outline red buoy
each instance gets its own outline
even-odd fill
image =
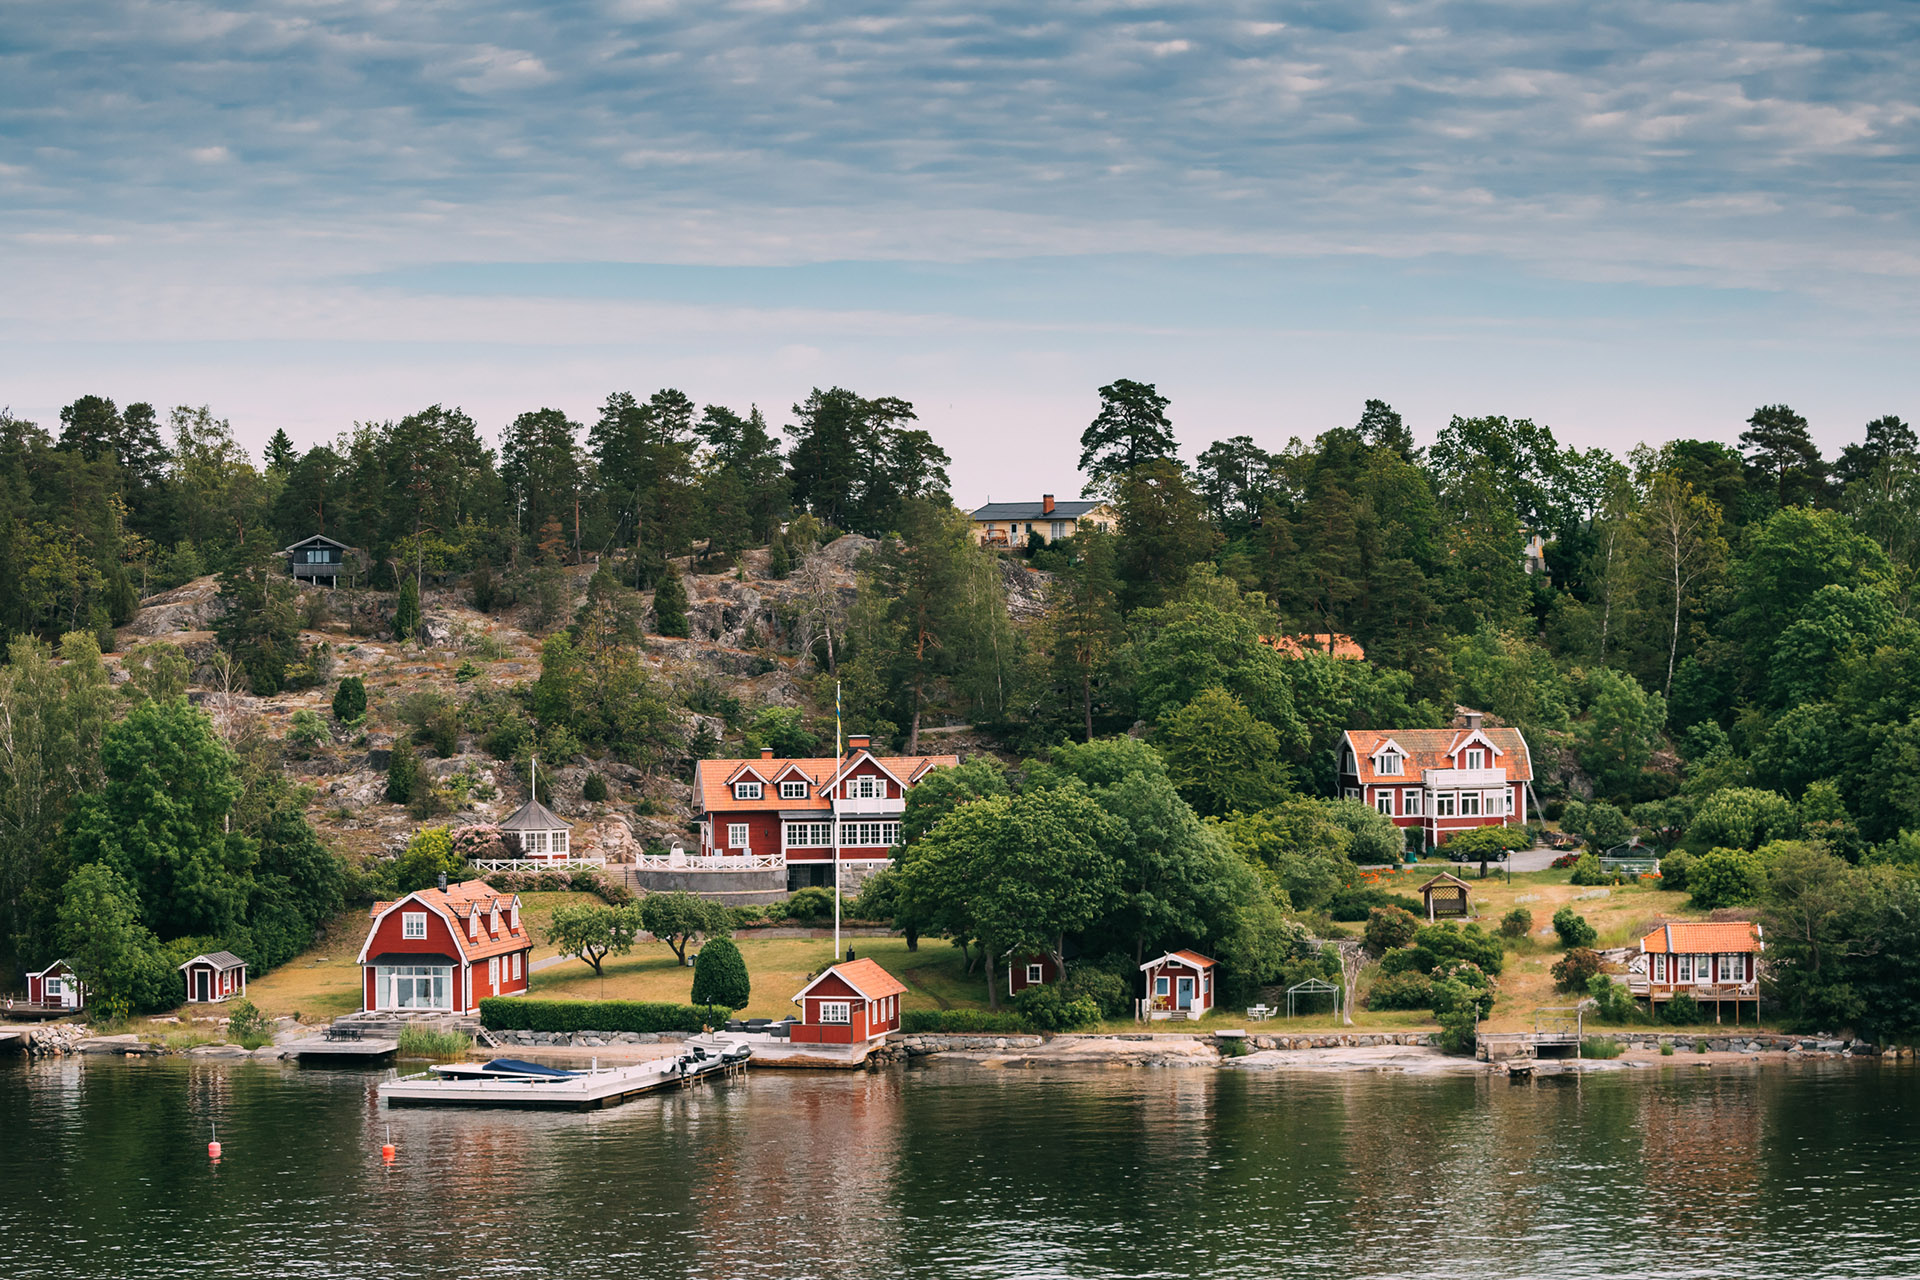
[[[220,1159],[222,1150],[221,1144],[217,1141],[210,1141],[208,1145],[208,1154],[211,1159],[216,1161]]]
[[[388,1143],[381,1147],[382,1160],[388,1163],[392,1163],[395,1159],[395,1145]]]

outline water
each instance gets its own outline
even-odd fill
[[[243,1064],[67,1059],[35,1065],[0,1060],[0,1277],[845,1277],[1558,1276],[1920,1276],[1920,1073],[1858,1062],[1708,1071],[1692,1065],[1516,1086],[1499,1079],[1249,1075],[1198,1070],[1004,1071],[957,1065],[878,1073],[763,1073],[583,1115],[379,1109],[373,1073]],[[217,1167],[204,1154],[212,1121],[226,1150]],[[399,1160],[385,1168],[378,1150],[390,1123]]]

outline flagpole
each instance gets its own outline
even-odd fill
[[[831,798],[833,830],[833,875],[834,929],[833,962],[838,963],[841,957],[841,920],[840,889],[841,879],[840,856],[841,836],[839,818],[839,766],[843,758],[842,732],[841,693],[840,681],[836,681],[836,752],[834,793]]]

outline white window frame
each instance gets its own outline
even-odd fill
[[[790,849],[831,848],[833,824],[829,821],[789,821],[785,823],[786,846]]]
[[[728,839],[725,847],[737,849],[750,847],[750,826],[746,823],[729,823],[727,827]]]
[[[43,983],[43,998],[48,999],[62,995],[64,990],[62,979],[56,976],[48,976]]]
[[[548,851],[548,834],[544,829],[521,832],[522,846],[522,852],[529,855],[545,855]]]
[[[427,936],[427,912],[402,912],[402,940],[424,940]]]
[[[497,989],[500,982],[500,961],[498,956],[489,958],[489,984]]]
[[[874,774],[863,774],[848,780],[843,791],[844,798],[853,799],[886,799],[886,787],[883,779]]]
[[[780,783],[780,799],[807,799],[808,787],[807,782],[796,780],[785,780]]]
[[[851,1002],[846,1000],[832,1001],[823,1000],[818,1004],[820,1025],[851,1025]]]
[[[1383,753],[1376,758],[1376,771],[1379,775],[1396,777],[1404,776],[1404,756],[1397,752],[1389,751]]]
[[[1465,763],[1464,767],[1468,769],[1480,769],[1485,768],[1485,753],[1483,748],[1475,747],[1466,749],[1464,753]]]
[[[522,976],[522,954],[518,952],[514,952],[511,958],[511,976],[512,980],[519,980]]]
[[[757,801],[763,799],[763,783],[756,781],[741,781],[734,784],[734,799],[742,801]]]
[[[560,855],[565,855],[569,854],[570,832],[561,830],[551,832],[551,852]]]
[[[1459,809],[1458,817],[1477,817],[1482,816],[1481,812],[1482,806],[1480,793],[1471,791],[1458,793]]]
[[[1666,953],[1656,953],[1652,958],[1652,967],[1651,980],[1663,984],[1667,982],[1668,966]]]
[[[1375,794],[1375,808],[1384,815],[1391,817],[1395,816],[1394,788],[1379,788]]]
[[[1154,993],[1156,997],[1163,997],[1170,994],[1170,978],[1163,974],[1154,977]]]
[[[1402,798],[1402,816],[1422,816],[1423,806],[1423,791],[1419,788],[1404,788]]]
[[[1044,965],[1037,963],[1029,963],[1026,967],[1026,985],[1039,985],[1044,983]]]
[[[1679,984],[1691,984],[1693,980],[1693,959],[1691,953],[1676,953],[1674,957],[1674,983]]]
[[[1457,793],[1449,792],[1437,792],[1435,798],[1436,802],[1434,816],[1438,818],[1448,818],[1457,816]]]
[[[1361,791],[1357,788],[1349,787],[1344,789],[1344,798],[1352,800],[1356,800],[1361,798]]]

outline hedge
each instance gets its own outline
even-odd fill
[[[908,1033],[946,1032],[961,1033],[1030,1033],[1035,1029],[1027,1019],[1016,1013],[963,1009],[908,1011],[902,1014],[902,1030]]]
[[[663,1032],[698,1032],[704,1027],[722,1027],[736,1015],[724,1007],[629,1001],[543,1000],[508,997],[483,998],[480,1007],[481,1023],[487,1030],[523,1030],[545,1032],[595,1031],[648,1033]]]

